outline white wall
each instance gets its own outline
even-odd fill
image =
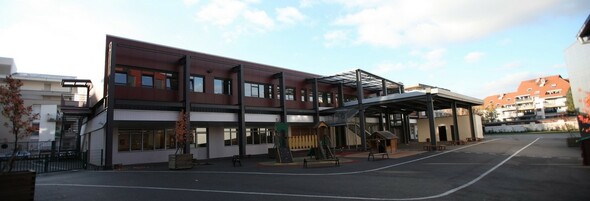
[[[471,138],[471,129],[469,117],[468,115],[457,116],[458,129],[459,133],[459,139],[464,140],[467,138]],[[453,125],[453,117],[440,117],[435,119],[435,130],[436,140],[439,141],[440,139],[439,135],[438,126],[445,126],[447,135],[447,141],[452,141],[452,132],[450,126]],[[428,119],[418,119],[417,123],[418,139],[421,142],[425,142],[426,138],[430,138],[430,131]],[[481,119],[481,117],[477,115],[474,115],[475,133],[476,138],[483,138]]]
[[[578,122],[574,119],[572,120],[568,120],[566,121],[562,120],[558,120],[554,122],[543,122],[539,123],[531,122],[527,124],[523,124],[513,125],[502,124],[497,126],[485,126],[485,133],[504,133],[515,132],[538,131],[562,130],[569,126],[573,128],[578,129]]]
[[[55,119],[57,115],[57,106],[55,105],[41,105],[39,113],[39,141],[53,141],[55,140],[56,128],[56,124]],[[53,121],[50,121],[50,118],[53,118]]]

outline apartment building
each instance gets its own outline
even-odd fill
[[[33,114],[39,114],[39,118],[33,122],[33,127],[37,130],[25,139],[19,139],[21,149],[31,151],[33,153],[52,149],[52,145],[66,149],[74,149],[76,146],[77,119],[65,118],[59,113],[62,99],[71,100],[80,98],[76,90],[62,87],[61,83],[63,79],[74,79],[74,76],[53,75],[43,74],[18,72],[13,58],[0,58],[0,82],[4,83],[6,75],[11,75],[15,79],[21,80],[23,84],[21,87],[21,94],[26,106],[32,106]],[[5,143],[14,142],[14,136],[11,135],[7,127],[0,125],[0,140]],[[3,122],[7,121],[4,116],[0,116]]]
[[[563,78],[559,75],[543,77],[522,81],[515,92],[511,92],[489,96],[484,99],[484,108],[494,108],[497,114],[496,121],[506,121],[527,120],[542,119],[556,117],[565,114],[567,110],[566,99],[567,94],[570,89],[569,80]]]

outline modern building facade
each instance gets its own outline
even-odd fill
[[[529,120],[550,118],[566,114],[567,110],[566,100],[567,94],[570,89],[569,80],[558,75],[543,77],[522,81],[518,87],[516,92],[512,92],[489,96],[484,99],[484,108],[494,108],[497,114],[496,121],[506,121]]]
[[[91,108],[80,108],[77,112],[73,109],[66,112],[87,115],[81,130],[83,151],[88,151],[91,163],[108,167],[117,164],[165,162],[169,154],[174,154],[177,150],[174,127],[181,111],[188,111],[190,153],[199,159],[265,154],[277,143],[276,125],[286,125],[288,136],[316,135],[317,125],[321,122],[330,125],[329,134],[331,147],[344,147],[352,145],[366,146],[366,138],[372,130],[396,130],[402,141],[409,141],[409,114],[415,111],[431,111],[448,108],[468,108],[481,104],[481,100],[449,92],[435,91],[431,93],[415,92],[405,93],[403,84],[374,75],[360,69],[331,76],[324,76],[234,59],[163,46],[107,35],[105,54],[104,97],[91,97]],[[461,132],[463,136],[475,136],[474,126],[466,126],[470,129]],[[434,115],[429,115],[430,129],[434,133]],[[351,132],[360,138],[360,142],[351,142]],[[460,138],[458,130],[453,138]],[[357,129],[350,129],[352,123]],[[469,125],[474,125],[472,117]]]
[[[590,54],[590,15],[581,28],[577,36],[578,40],[565,50],[565,60],[569,75],[574,103],[579,113],[589,113],[590,107],[585,104],[586,98],[590,92]]]
[[[20,143],[20,149],[37,153],[41,151],[47,151],[54,147],[65,149],[74,149],[77,145],[76,141],[77,133],[77,119],[68,118],[64,118],[60,112],[62,99],[71,100],[81,98],[76,90],[62,87],[61,84],[62,79],[74,79],[74,76],[51,75],[46,74],[26,73],[22,73],[17,71],[15,63],[12,58],[0,58],[0,79],[1,83],[5,83],[5,77],[10,74],[15,79],[22,80],[21,94],[26,106],[32,106],[33,114],[39,114],[39,118],[33,122],[33,127],[37,130],[26,139],[19,139]],[[13,146],[10,142],[14,142],[14,137],[5,126],[0,126],[0,138],[1,142]],[[4,116],[0,116],[3,122],[7,121]]]

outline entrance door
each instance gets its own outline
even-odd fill
[[[447,141],[447,137],[446,126],[440,126],[438,127],[439,135],[439,141]]]

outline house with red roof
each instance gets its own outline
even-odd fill
[[[568,79],[564,79],[559,75],[552,75],[554,76],[541,77],[534,79],[522,81],[518,87],[516,92],[510,92],[489,96],[484,99],[484,108],[494,108],[497,114],[496,121],[506,121],[525,120],[544,119],[559,116],[565,114],[567,110],[566,99],[567,94],[570,89],[570,84]]]

